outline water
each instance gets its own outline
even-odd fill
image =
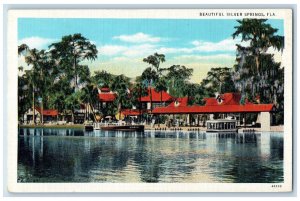
[[[194,182],[201,183],[224,182],[235,183],[258,183],[283,182],[283,133],[229,134],[220,134],[197,132],[156,132],[134,133],[99,131],[89,132],[73,129],[24,129],[19,130],[18,159],[18,182],[139,182],[158,182],[169,183],[178,182],[189,183]]]

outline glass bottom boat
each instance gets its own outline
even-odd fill
[[[216,120],[208,120],[206,123],[207,128],[206,132],[238,132],[238,130],[236,126],[237,124],[237,120],[225,119],[218,119]]]

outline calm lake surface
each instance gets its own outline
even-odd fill
[[[19,129],[18,152],[18,182],[161,182],[165,183],[174,182],[195,182],[202,183],[219,182],[242,183],[256,183],[283,182],[283,132],[275,133],[223,134],[199,132],[161,131],[146,131],[142,133],[97,131],[89,132],[73,129],[42,129],[38,128],[32,129]]]

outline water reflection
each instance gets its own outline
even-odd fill
[[[18,169],[18,182],[25,182],[236,182],[240,183],[255,182],[283,182],[283,138],[282,133],[214,133],[196,132],[170,131],[146,132],[142,133],[136,132],[122,132],[102,131],[86,132],[76,129],[45,129],[20,129],[19,134]]]

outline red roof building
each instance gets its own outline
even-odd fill
[[[116,96],[116,94],[114,93],[110,93],[112,94],[108,93],[107,94],[105,93],[100,93],[102,94],[98,94],[99,101],[104,102],[113,102],[115,100]]]
[[[99,90],[98,98],[100,102],[113,102],[115,99],[117,95],[117,94],[111,91],[110,90],[108,87],[104,87]]]
[[[188,106],[187,104],[177,105],[174,102],[169,105],[165,107],[159,107],[155,108],[152,112],[154,114],[201,114],[222,113],[241,113],[248,112],[246,113],[257,112],[271,112],[275,106],[272,104],[256,104],[250,103],[246,101],[245,106],[240,104],[241,95],[237,93],[227,93],[214,98],[205,98],[206,104],[203,106],[196,105]]]
[[[140,101],[143,102],[151,102],[150,95],[150,91],[151,89],[152,101],[153,102],[171,102],[174,98],[165,91],[159,92],[158,92],[153,88],[148,88],[148,94],[147,96],[141,97]]]
[[[206,98],[204,99],[206,103],[205,105],[234,105],[238,105],[240,104],[241,94],[239,93],[227,93],[223,94],[217,95],[216,99],[215,97]]]
[[[58,111],[55,109],[43,109],[43,116],[57,116],[58,115]],[[36,111],[41,114],[41,108],[37,107],[35,107]]]

